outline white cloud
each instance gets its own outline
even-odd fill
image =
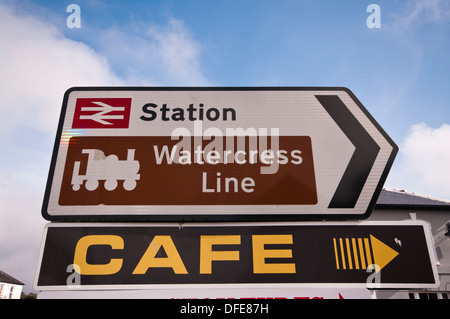
[[[405,12],[400,15],[394,15],[394,26],[403,31],[407,31],[419,26],[430,23],[433,24],[441,24],[448,23],[450,18],[450,0],[416,0],[405,2],[406,7]]]
[[[32,289],[32,285],[40,247],[41,236],[46,222],[40,215],[40,208],[42,204],[43,193],[43,189],[37,186],[41,180],[39,180],[39,176],[29,176],[22,178],[14,174],[6,174],[0,171],[0,269],[18,279],[26,284],[24,291],[28,292]],[[25,170],[30,167],[24,167]]]
[[[83,43],[72,41],[63,37],[61,33],[53,26],[31,16],[18,16],[7,6],[0,6],[0,20],[2,25],[0,59],[1,66],[0,79],[0,104],[2,108],[2,115],[0,119],[0,134],[6,134],[16,129],[18,125],[46,131],[53,132],[57,122],[64,92],[71,86],[119,85],[124,83],[112,73],[106,60]]]
[[[411,191],[444,199],[450,200],[450,124],[444,124],[438,128],[432,128],[423,123],[412,126],[400,147],[399,158],[392,171],[389,181],[390,186],[399,189],[405,189]]]
[[[407,17],[408,20],[417,23],[421,21],[429,23],[441,23],[448,22],[448,18],[450,17],[450,0],[418,0],[413,3],[412,9],[410,13]]]
[[[145,85],[206,86],[211,84],[203,74],[200,67],[201,55],[201,45],[194,40],[192,35],[181,20],[171,17],[166,25],[162,26],[138,23],[120,28],[110,28],[104,31],[99,41],[101,50],[113,65],[120,70],[128,85]]]
[[[200,45],[195,42],[182,21],[171,19],[166,27],[143,26],[136,32],[128,33],[111,29],[101,33],[104,43],[99,46],[102,53],[96,52],[86,44],[68,39],[55,26],[32,15],[20,14],[9,6],[0,4],[0,42],[0,143],[2,150],[0,157],[0,268],[13,276],[26,283],[25,290],[30,292],[38,255],[43,227],[46,222],[41,216],[41,208],[51,155],[64,92],[72,86],[158,85],[206,85],[208,81],[199,70],[201,56]],[[116,70],[123,68],[126,76],[120,77],[113,72],[111,65]],[[114,44],[114,51],[108,48]]]
[[[147,30],[147,34],[156,41],[159,50],[157,50],[159,58],[167,69],[171,77],[177,78],[184,82],[189,82],[200,85],[208,82],[204,76],[199,71],[199,66],[200,50],[199,45],[194,41],[184,25],[183,22],[174,18],[170,18],[168,27],[162,28],[151,27]]]
[[[27,284],[25,290],[30,291],[34,274],[43,228],[45,222],[41,216],[41,207],[52,149],[64,92],[71,86],[120,85],[124,83],[112,73],[106,59],[84,44],[67,39],[53,26],[30,15],[19,15],[9,7],[0,4],[1,41],[0,60],[0,143],[2,147],[0,158],[0,268]]]

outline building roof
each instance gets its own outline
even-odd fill
[[[8,283],[18,285],[25,285],[25,284],[11,276],[0,270],[0,282],[3,283]]]
[[[381,209],[422,209],[445,210],[450,210],[450,201],[417,194],[403,190],[383,189],[377,201],[376,208]]]

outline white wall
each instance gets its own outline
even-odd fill
[[[20,299],[22,290],[22,286],[20,285],[16,285],[8,283],[0,283],[0,299]]]
[[[440,284],[439,291],[450,291],[450,238],[444,236],[445,230],[445,224],[450,221],[450,210],[408,210],[386,209],[375,209],[367,220],[380,221],[407,220],[415,217],[418,220],[424,220],[430,224],[433,236],[436,241],[436,255],[438,263],[437,267],[440,279]]]

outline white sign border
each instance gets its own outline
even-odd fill
[[[65,95],[56,139],[53,154],[42,210],[42,214],[45,219],[51,221],[100,221],[104,220],[127,221],[198,221],[202,220],[211,221],[247,221],[270,220],[354,220],[365,219],[371,214],[398,149],[394,143],[349,89],[340,87],[162,87],[79,87],[68,89]],[[74,93],[86,91],[95,93],[106,92],[121,97],[127,92],[140,91],[167,92],[188,91],[198,92],[203,91],[211,93],[215,91],[221,92],[234,91],[250,92],[273,91],[277,92],[294,91],[307,92],[312,94],[335,95],[340,92],[339,96],[365,129],[376,134],[372,137],[379,145],[383,145],[393,148],[387,158],[378,155],[367,180],[374,174],[379,177],[377,183],[367,181],[354,208],[334,208],[330,210],[325,207],[323,213],[319,210],[311,208],[307,205],[156,205],[140,206],[117,205],[73,206],[64,207],[58,205],[59,188],[61,182],[56,179],[55,172],[58,163],[60,172],[65,160],[65,153],[60,153],[60,145],[63,140],[67,141],[69,137],[63,135],[63,128],[67,116],[73,117],[73,114],[66,114],[70,95]],[[381,165],[385,168],[381,172],[375,172],[374,168]],[[299,213],[299,206],[305,211]],[[102,211],[102,207],[107,207],[107,211]],[[316,175],[321,173],[316,170]]]

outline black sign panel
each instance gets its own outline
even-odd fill
[[[430,236],[428,227],[421,222],[379,223],[364,222],[360,223],[304,223],[263,225],[251,224],[158,225],[151,224],[133,225],[96,224],[90,225],[69,224],[47,226],[42,249],[38,273],[35,285],[37,290],[70,287],[74,283],[84,289],[95,288],[103,289],[136,286],[158,287],[170,285],[233,284],[311,284],[359,285],[375,284],[380,288],[416,288],[433,287],[437,286],[437,273],[433,257],[430,253]]]

